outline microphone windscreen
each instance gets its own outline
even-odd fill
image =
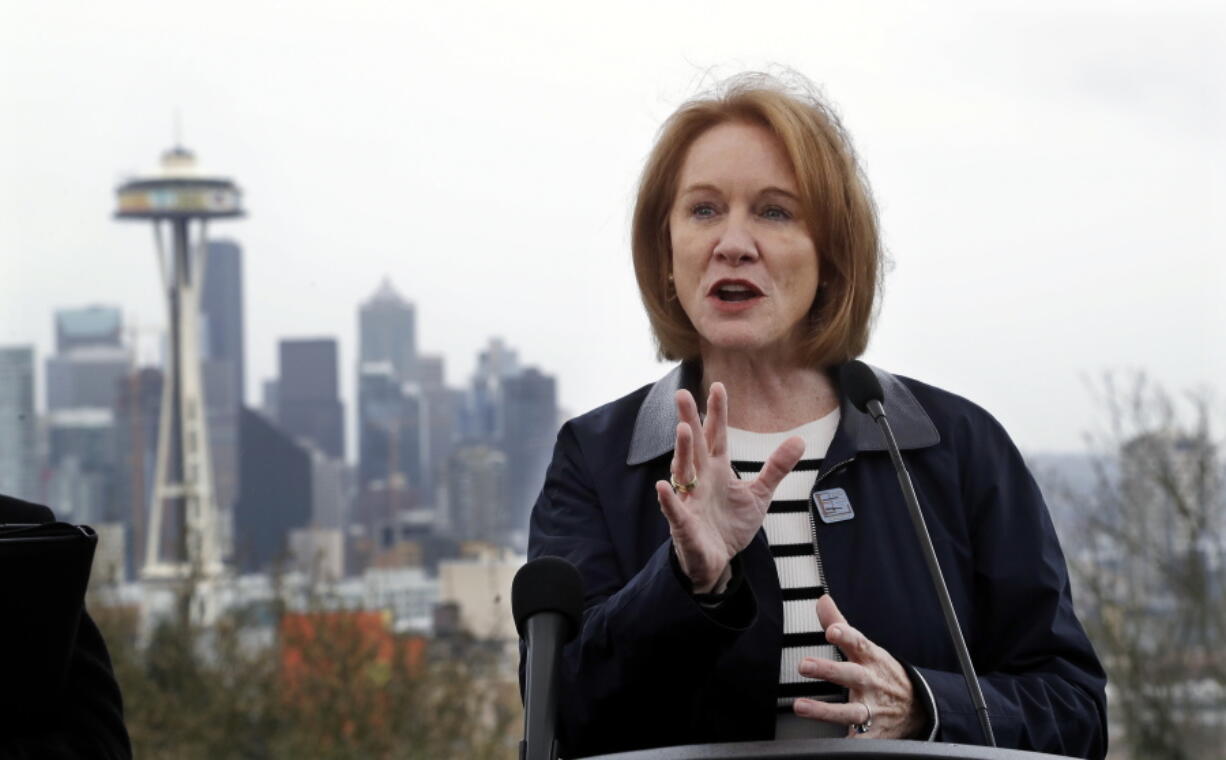
[[[843,392],[857,409],[864,413],[868,413],[867,403],[874,400],[884,403],[884,393],[878,378],[868,365],[858,360],[854,360],[841,365],[839,372],[839,380]]]
[[[570,562],[558,557],[540,557],[525,564],[516,574],[512,583],[511,598],[512,611],[517,630],[522,639],[526,634],[526,621],[537,613],[548,611],[562,614],[568,623],[567,641],[578,631],[583,607],[583,584],[579,572]]]

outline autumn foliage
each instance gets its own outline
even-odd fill
[[[394,633],[388,614],[376,611],[322,611],[300,612],[235,610],[207,628],[169,619],[156,627],[143,643],[139,634],[139,617],[126,608],[109,608],[96,599],[90,609],[105,634],[124,697],[125,713],[136,756],[143,759],[266,758],[307,757],[329,760],[411,758],[515,758],[521,712],[512,661],[500,646],[463,637],[436,639]]]

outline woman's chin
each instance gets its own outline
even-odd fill
[[[757,331],[737,330],[722,330],[708,335],[704,335],[702,339],[702,351],[704,355],[711,353],[734,354],[757,354],[781,352],[785,347],[778,336],[766,336]]]

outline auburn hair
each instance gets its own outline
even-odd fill
[[[835,113],[807,82],[792,87],[766,74],[743,74],[722,82],[713,93],[686,102],[664,122],[641,176],[632,224],[632,250],[636,277],[662,359],[687,360],[699,357],[699,337],[672,288],[669,218],[676,197],[678,177],[691,144],[708,129],[724,123],[739,122],[765,127],[778,139],[794,173],[803,215],[819,257],[819,285],[808,317],[810,328],[800,348],[801,358],[813,366],[826,367],[855,358],[866,351],[884,268],[875,204],[849,138]]]

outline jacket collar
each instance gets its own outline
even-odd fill
[[[701,384],[701,365],[697,362],[683,362],[654,384],[641,405],[637,416],[627,459],[627,465],[639,465],[673,451],[678,417],[674,400],[675,391],[684,388],[698,396]],[[881,383],[884,393],[886,409],[900,449],[917,449],[936,445],[940,440],[939,433],[928,415],[908,388],[895,376],[876,367],[870,367]],[[840,393],[840,423],[836,438],[844,438],[851,444],[852,453],[886,451],[886,446],[881,431],[871,417],[855,408],[846,397]]]

